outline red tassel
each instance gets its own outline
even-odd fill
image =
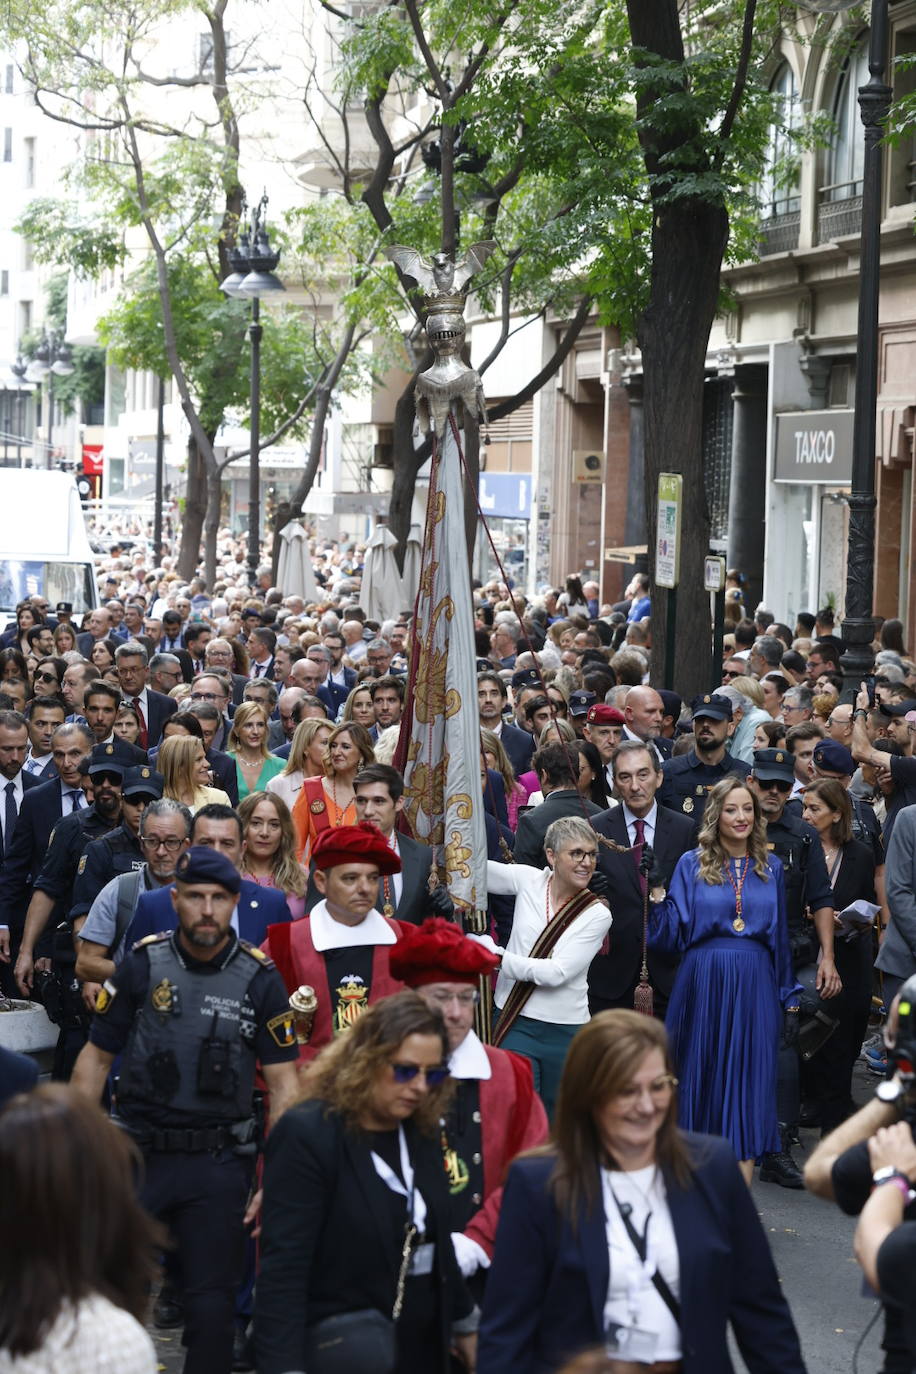
[[[634,1010],[639,1013],[652,1016],[654,1012],[654,999],[652,985],[642,979],[634,992]]]

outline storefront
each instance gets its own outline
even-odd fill
[[[484,472],[479,476],[479,503],[492,540],[506,573],[515,587],[523,590],[527,587],[528,565],[528,536],[533,500],[533,483],[529,473],[498,473]],[[490,543],[483,529],[479,527],[475,552],[474,569],[476,577],[484,583],[500,575]]]

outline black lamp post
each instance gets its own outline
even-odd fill
[[[845,608],[845,616],[842,622],[844,697],[850,700],[873,665],[872,643],[874,636],[873,599],[875,555],[875,463],[878,374],[878,335],[883,153],[882,141],[893,92],[883,79],[887,57],[889,0],[872,0],[869,39],[869,80],[858,92],[864,135],[864,154],[852,474],[849,506]],[[810,9],[835,13],[852,7],[856,0],[806,0]]]
[[[251,345],[250,374],[250,415],[248,567],[248,580],[252,588],[256,586],[260,554],[260,347],[263,330],[260,321],[260,297],[282,292],[286,289],[274,273],[281,255],[271,250],[266,227],[266,193],[252,213],[250,232],[246,227],[239,235],[238,242],[228,253],[233,272],[219,286],[230,297],[251,300],[251,318],[248,334]]]
[[[63,338],[62,331],[44,331],[34,356],[27,365],[25,372],[26,379],[38,383],[46,393],[48,409],[48,421],[45,430],[46,468],[51,468],[53,448],[53,423],[54,419],[53,376],[71,376],[75,370],[70,349]],[[47,378],[47,387],[42,386]]]

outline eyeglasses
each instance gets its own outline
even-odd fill
[[[479,1003],[479,993],[474,988],[468,988],[463,990],[429,994],[429,999],[437,1008],[444,1009],[454,1002],[464,1008],[469,1008]]]
[[[569,858],[574,864],[578,864],[584,861],[594,864],[597,860],[597,850],[584,850],[579,848],[565,851],[565,856]]]
[[[95,785],[107,783],[113,786],[119,786],[123,783],[123,778],[121,774],[105,772],[96,772],[90,775],[90,780],[94,787]]]
[[[177,853],[181,846],[183,841],[177,837],[173,837],[161,838],[153,836],[143,836],[141,842],[145,848],[154,851],[164,849],[171,853]]]
[[[222,699],[220,697],[213,693],[192,692],[190,698],[192,701],[215,702]]]
[[[635,1105],[646,1089],[654,1102],[661,1102],[668,1098],[678,1084],[678,1080],[673,1074],[665,1074],[652,1082],[644,1089],[634,1086],[628,1087],[617,1094],[617,1101],[625,1105]]]
[[[786,704],[784,701],[782,709],[784,715],[789,712],[800,712],[808,709],[800,705]]]
[[[742,670],[723,670],[722,678],[731,679],[737,678],[743,675]]]
[[[415,1064],[392,1061],[391,1066],[393,1075],[396,1082],[403,1084],[414,1081],[418,1075],[423,1074],[428,1087],[433,1088],[440,1086],[449,1076],[449,1069],[447,1065],[434,1066],[427,1069]]]
[[[761,790],[770,791],[775,789],[781,793],[788,794],[791,790],[793,784],[785,780],[773,779],[764,780],[759,778],[754,778],[758,786]]]
[[[35,673],[35,680],[47,683],[52,683],[57,685],[59,680],[55,674],[44,671]]]

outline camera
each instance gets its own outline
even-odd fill
[[[909,1091],[916,1082],[916,1020],[916,974],[903,983],[899,996],[897,1026],[893,1044],[888,1046],[888,1052],[895,1065],[897,1074],[900,1080]]]

